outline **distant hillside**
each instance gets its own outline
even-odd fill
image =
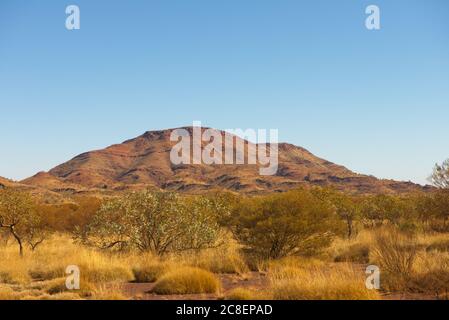
[[[429,186],[425,187],[409,182],[402,182],[390,180],[381,180],[374,177],[355,173],[346,168],[315,156],[304,148],[285,143],[279,143],[279,168],[275,176],[260,176],[258,165],[173,165],[170,160],[170,152],[175,142],[170,141],[171,130],[148,131],[140,136],[101,150],[86,152],[52,169],[47,173],[39,173],[21,183],[57,190],[83,189],[90,188],[109,190],[119,190],[152,186],[167,190],[196,193],[211,190],[228,190],[246,193],[256,193],[282,191],[306,185],[316,185],[323,186],[332,185],[342,190],[358,193],[401,193],[413,191],[428,190]],[[255,147],[255,145],[247,141],[243,141],[246,147]],[[234,136],[234,142],[243,140]],[[186,128],[191,132],[192,127]],[[216,131],[223,135],[223,131]]]

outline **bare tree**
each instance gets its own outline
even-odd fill
[[[440,188],[445,189],[449,189],[449,159],[446,159],[441,165],[437,164],[435,166],[432,175],[430,176],[430,180],[432,184]]]

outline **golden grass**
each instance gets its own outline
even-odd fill
[[[177,265],[171,260],[163,260],[151,254],[144,254],[138,258],[134,257],[134,261],[130,262],[133,265],[132,270],[134,277],[134,281],[140,283],[151,283],[157,281],[161,276],[169,271]]]
[[[271,298],[271,296],[269,293],[252,288],[248,288],[238,287],[228,291],[225,295],[225,300],[267,300]]]
[[[183,256],[182,259],[185,265],[196,267],[207,270],[214,273],[223,274],[243,274],[249,271],[249,269],[237,246],[232,245],[217,248],[204,250],[187,256]]]
[[[157,294],[190,294],[213,293],[218,293],[221,287],[219,279],[211,272],[197,268],[189,267],[182,267],[170,271],[161,277],[156,283],[153,292]]]
[[[220,294],[222,285],[215,274],[234,273],[242,277],[250,275],[248,267],[235,242],[223,247],[185,254],[170,254],[163,258],[147,253],[112,254],[75,244],[68,236],[56,235],[33,252],[27,250],[21,259],[14,243],[0,246],[0,300],[59,299],[79,299],[116,300],[129,299],[120,288],[120,283],[132,281],[141,282],[156,282],[154,292],[158,294],[201,294],[205,293]],[[362,231],[352,240],[336,239],[326,255],[314,258],[289,257],[273,261],[251,261],[257,270],[267,275],[268,288],[239,287],[227,292],[223,298],[237,300],[291,299],[379,299],[378,292],[364,288],[366,276],[359,265],[366,257],[366,250],[370,251],[370,260],[381,267],[381,285],[384,290],[395,292],[410,292],[430,294],[440,298],[449,288],[449,253],[447,249],[449,234],[418,234],[412,241],[396,236],[387,236],[388,241],[383,243],[383,250],[379,251],[378,238],[382,231],[378,229],[370,231]],[[65,288],[65,270],[68,265],[78,265],[81,272],[81,289],[73,291]],[[408,259],[401,248],[414,250],[413,259]],[[356,269],[344,261],[353,262]],[[405,279],[402,271],[403,267],[407,274]]]
[[[329,268],[315,267],[303,268],[288,266],[284,268],[278,267],[270,272],[270,288],[274,299],[281,300],[374,300],[379,299],[378,291],[372,290],[368,290],[365,285],[365,278],[362,272],[357,272],[349,264],[339,264]]]
[[[66,276],[65,271],[68,265],[75,265],[79,267],[82,278],[89,282],[97,283],[101,282],[120,281],[128,281],[133,279],[132,272],[127,260],[118,256],[114,256],[81,246],[72,243],[70,238],[62,236],[56,236],[51,240],[43,244],[37,251],[33,252],[27,251],[22,259],[18,254],[16,247],[12,245],[0,247],[0,256],[5,259],[0,260],[0,282],[18,284],[25,284],[29,283],[33,280],[49,280],[64,277]]]
[[[332,244],[327,250],[327,254],[326,256],[327,260],[338,262],[344,262],[367,263],[369,260],[369,252],[371,248],[374,241],[374,232],[369,230],[362,230],[354,237],[350,239],[344,238],[335,238]]]

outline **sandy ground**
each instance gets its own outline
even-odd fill
[[[222,283],[222,290],[221,294],[201,294],[179,295],[158,295],[151,292],[154,286],[154,283],[125,283],[121,286],[126,295],[138,300],[213,300],[222,299],[230,290],[239,287],[264,290],[263,289],[268,287],[268,280],[265,273],[252,272],[241,276],[240,275],[228,274],[218,275]],[[382,300],[436,300],[435,295],[428,295],[408,293],[395,293],[391,294],[382,294]]]
[[[222,292],[220,295],[214,294],[202,294],[180,295],[158,295],[151,293],[155,283],[126,283],[122,284],[122,288],[126,295],[141,300],[214,300],[222,298],[227,292],[237,287],[240,287],[256,289],[261,289],[266,288],[268,279],[264,273],[253,272],[240,276],[241,275],[228,274],[218,275],[222,283]]]

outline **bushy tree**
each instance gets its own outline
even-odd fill
[[[156,192],[146,191],[134,192],[106,201],[94,216],[91,222],[76,232],[76,237],[85,243],[102,248],[135,248],[141,251],[151,251],[159,255],[163,255],[171,251],[177,251],[206,248],[216,245],[220,230],[213,204],[210,200],[204,197],[190,198],[183,198],[173,193]]]
[[[73,232],[77,226],[82,228],[88,223],[89,223],[92,217],[99,209],[102,203],[101,198],[94,196],[85,195],[72,197],[67,202],[61,203],[46,203],[38,204],[37,211],[41,213],[47,226],[53,230],[63,232]]]
[[[261,258],[274,259],[297,254],[312,254],[327,246],[330,242],[338,224],[332,207],[308,191],[303,189],[284,193],[242,200],[233,212],[230,225],[234,235],[246,248],[248,252]]]
[[[444,189],[421,196],[418,200],[417,205],[418,211],[420,214],[422,220],[430,224],[431,228],[437,231],[442,231],[446,232],[449,228],[449,190]]]
[[[11,236],[15,239],[19,247],[19,252],[22,257],[23,253],[23,248],[25,243],[28,243],[33,250],[46,239],[48,233],[42,222],[42,218],[35,209],[35,203],[29,194],[12,189],[6,188],[0,191],[0,228],[8,231]]]
[[[335,212],[340,219],[342,219],[346,227],[346,235],[349,239],[354,235],[355,231],[354,223],[359,217],[360,208],[358,204],[357,198],[350,195],[345,194],[334,189],[328,188],[315,188],[312,192],[319,198],[323,201],[327,202],[330,206],[334,208]]]
[[[367,227],[374,227],[379,226],[387,222],[397,226],[404,226],[410,224],[416,218],[415,213],[415,209],[412,201],[410,201],[406,198],[401,198],[397,196],[389,195],[376,195],[365,198],[361,206],[361,214],[362,220]]]

